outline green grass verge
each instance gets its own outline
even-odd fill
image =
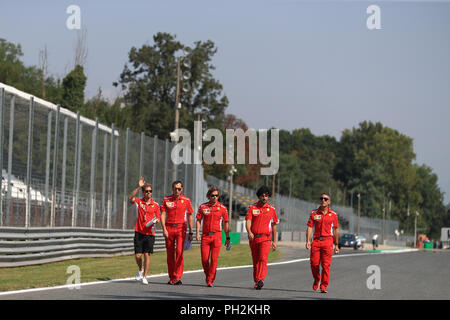
[[[31,266],[8,268],[0,268],[0,291],[6,291],[64,285],[71,274],[66,273],[69,266],[74,265],[80,267],[81,277],[81,282],[105,281],[108,280],[133,277],[136,273],[137,267],[135,260],[134,255],[99,258],[84,258]],[[224,267],[244,265],[251,265],[252,263],[250,247],[246,244],[233,245],[231,251],[226,251],[224,247],[222,248],[219,256],[218,267]],[[200,246],[196,246],[189,250],[184,252],[184,271],[202,269],[200,250]],[[149,275],[167,273],[166,251],[153,253],[150,258],[150,266]],[[282,256],[280,250],[274,251],[270,250],[268,262],[272,262],[280,260]]]

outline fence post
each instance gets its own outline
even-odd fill
[[[76,179],[75,200],[76,208],[75,212],[76,212],[75,218],[75,222],[76,226],[78,224],[79,200],[80,183],[81,163],[82,143],[83,129],[83,125],[81,122],[79,125],[79,135],[78,139],[79,139],[77,155],[77,168]]]
[[[103,158],[103,166],[102,185],[102,223],[102,227],[104,227],[105,220],[104,220],[106,212],[106,204],[105,200],[106,190],[106,176],[107,156],[107,143],[108,137],[106,133],[104,136],[104,142],[103,147],[104,145]]]
[[[63,226],[64,222],[65,206],[65,195],[66,173],[66,168],[67,146],[67,136],[68,124],[68,120],[67,116],[64,120],[64,124],[63,145],[63,149],[62,170],[62,181],[61,190],[60,211],[60,226]]]
[[[140,152],[139,171],[139,177],[143,177],[144,163],[144,150],[145,136],[144,132],[141,132],[140,148]],[[139,197],[143,196],[142,195],[142,191],[140,189],[139,191]]]
[[[57,172],[57,164],[59,145],[59,130],[60,124],[59,126],[60,118],[60,106],[58,103],[57,108],[55,123],[55,133],[53,161],[53,168],[52,185],[51,189],[52,193],[51,214],[51,221],[50,226],[53,227],[55,223],[55,219],[56,197],[56,188],[57,180],[56,182]]]
[[[27,189],[26,196],[26,201],[25,224],[25,228],[30,228],[31,199],[30,195],[31,189],[31,180],[32,158],[33,136],[33,129],[34,107],[34,97],[31,97],[30,100],[29,118],[28,139],[27,162],[27,166],[26,189]]]
[[[158,137],[155,135],[153,138],[153,171],[152,182],[152,186],[155,186],[156,184],[157,165],[157,151]],[[163,198],[165,194],[165,190],[161,196],[161,200]]]
[[[111,221],[112,201],[112,195],[113,197],[112,190],[112,181],[113,167],[114,147],[114,132],[115,128],[114,127],[114,122],[111,127],[110,153],[109,165],[108,190],[109,190],[108,195],[107,219],[107,229],[111,229]]]
[[[167,189],[168,171],[168,141],[166,138],[165,142],[165,146],[164,169],[164,184],[163,191],[164,189],[164,194],[168,193]]]
[[[44,214],[42,215],[41,222],[44,225],[46,219],[48,214],[48,209],[50,200],[49,193],[49,187],[50,165],[51,143],[51,137],[52,131],[51,133],[52,125],[52,111],[48,111],[47,130],[47,139],[46,158],[45,181],[44,196],[45,200],[44,207]],[[50,218],[50,225],[52,226],[51,216]]]
[[[3,183],[3,143],[4,137],[3,133],[4,125],[4,120],[5,98],[5,89],[1,88],[0,109],[0,145],[1,149],[0,156],[0,168],[2,176],[2,185]],[[3,195],[1,191],[0,193],[0,226],[3,226],[3,201],[2,203]],[[0,189],[1,190],[1,186]]]
[[[119,139],[114,137],[115,141],[115,156],[114,175],[114,185],[113,208],[113,212],[117,219],[117,190],[118,170],[118,163],[119,143]]]
[[[73,175],[74,179],[73,190],[72,213],[72,227],[75,227],[77,222],[78,200],[77,191],[76,193],[77,185],[78,161],[79,156],[78,158],[80,139],[80,113],[78,110],[77,115],[76,126],[75,141],[75,145],[74,166],[74,171]]]
[[[7,208],[5,217],[6,217],[5,221],[9,221],[10,213],[11,210],[12,192],[11,180],[12,176],[12,163],[13,147],[14,125],[15,102],[15,96],[13,95],[11,99],[10,106],[10,122],[9,133],[8,156],[8,176],[7,180],[8,184],[7,203]]]
[[[141,132],[140,149],[140,154],[139,171],[139,176],[142,177],[143,175],[144,156],[144,144],[145,136],[144,132]],[[128,128],[127,129],[128,131]]]
[[[90,228],[94,228],[95,224],[96,201],[95,182],[96,175],[97,153],[97,145],[98,123],[98,118],[96,118],[96,122],[94,130],[92,135],[91,152],[91,165],[90,188]]]
[[[127,196],[128,176],[128,152],[129,134],[130,130],[128,127],[126,130],[125,151],[124,180],[124,188],[123,209],[123,220],[122,229],[126,230],[127,222],[127,202],[128,198]]]

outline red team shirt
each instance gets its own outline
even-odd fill
[[[211,232],[222,232],[222,223],[229,221],[227,208],[222,204],[218,202],[212,206],[209,201],[200,205],[196,218],[199,221],[203,220],[203,224],[202,233],[206,235]]]
[[[145,227],[146,224],[155,217],[160,221],[160,208],[159,204],[155,201],[151,199],[150,205],[145,203],[144,199],[135,198],[134,202],[137,208],[138,212],[138,217],[136,223],[135,231],[145,235],[155,235],[155,224],[149,227]]]
[[[276,213],[276,209],[271,204],[267,203],[262,206],[259,201],[250,206],[246,216],[246,220],[252,220],[251,229],[252,234],[270,234],[272,230],[272,224],[278,224],[278,218]]]
[[[187,220],[186,214],[192,214],[194,211],[192,207],[190,199],[187,196],[180,195],[177,201],[174,195],[164,197],[162,202],[161,209],[162,212],[166,212],[166,223],[175,224],[181,224],[186,222]]]
[[[309,219],[307,225],[309,227],[314,227],[314,233],[313,238],[316,239],[320,237],[326,237],[333,236],[333,228],[338,228],[338,220],[337,213],[329,208],[325,215],[319,208],[311,211]]]

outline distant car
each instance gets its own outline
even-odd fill
[[[340,236],[339,239],[338,245],[339,249],[342,247],[352,247],[356,250],[362,246],[362,242],[358,239],[357,238],[355,234],[354,234],[347,233]]]

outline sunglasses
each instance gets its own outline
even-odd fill
[[[181,189],[183,188],[174,188],[174,190],[179,191],[183,190]]]
[[[144,193],[152,193],[152,190],[145,190]]]
[[[210,197],[219,197],[219,194],[211,194]]]
[[[330,199],[325,197],[321,197],[318,199],[327,201]]]

